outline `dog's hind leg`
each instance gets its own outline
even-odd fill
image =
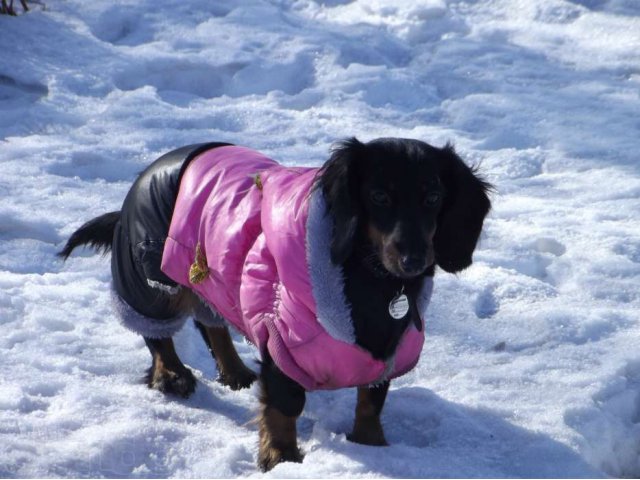
[[[351,434],[347,435],[347,439],[353,442],[367,445],[378,446],[384,446],[388,445],[384,435],[383,429],[380,420],[380,415],[385,401],[389,386],[389,382],[387,381],[380,385],[373,387],[358,387],[357,402],[355,420],[353,429]]]
[[[186,398],[190,396],[195,390],[196,384],[196,380],[193,374],[181,361],[176,353],[173,341],[171,337],[158,339],[144,337],[145,342],[152,355],[152,365],[148,373],[147,379],[147,383],[150,388],[156,389],[164,393],[173,394]]]
[[[217,365],[219,374],[217,381],[222,384],[228,386],[233,390],[237,390],[249,387],[257,378],[256,374],[243,363],[234,346],[228,329],[225,325],[217,326],[207,326],[197,321],[195,322]]]
[[[217,381],[222,384],[228,386],[233,390],[248,388],[257,378],[256,374],[246,366],[240,358],[235,348],[225,321],[220,314],[215,311],[201,298],[194,294],[192,298],[195,323],[203,338],[217,365],[219,374]]]
[[[297,435],[296,422],[304,407],[305,401],[305,392],[304,388],[283,374],[273,362],[269,355],[265,353],[260,374],[261,392],[260,401],[262,405],[258,420],[259,426],[259,445],[258,464],[263,472],[269,471],[279,463],[284,462],[302,462],[303,456],[297,445]]]
[[[148,372],[146,380],[149,387],[167,393],[175,394],[186,398],[195,390],[196,380],[192,373],[181,361],[176,352],[172,338],[182,327],[190,310],[186,307],[181,306],[185,297],[181,294],[170,296],[162,291],[149,287],[132,271],[130,277],[130,281],[126,286],[137,292],[137,301],[136,306],[140,311],[122,298],[121,294],[116,291],[115,287],[110,291],[115,312],[122,324],[130,330],[142,336],[152,356],[152,365]],[[118,272],[116,268],[112,271]]]

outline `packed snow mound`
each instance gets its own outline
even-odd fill
[[[19,17],[0,16],[0,165],[0,477],[561,477],[640,476],[640,209],[640,122],[640,4],[635,0],[353,0],[219,0],[115,0],[107,2],[50,1]],[[304,464],[281,464],[265,476],[257,468],[257,387],[236,393],[217,385],[215,364],[191,323],[175,338],[180,355],[199,379],[195,395],[186,401],[166,398],[141,383],[150,359],[143,340],[118,324],[111,305],[109,260],[80,249],[64,265],[54,256],[71,233],[86,220],[119,208],[136,175],[159,155],[178,146],[205,141],[225,141],[248,146],[290,165],[321,165],[333,142],[354,135],[364,141],[383,136],[419,138],[440,147],[448,141],[497,188],[473,266],[456,277],[439,271],[427,320],[426,341],[420,364],[393,384],[382,417],[390,447],[377,449],[347,442],[356,396],[351,390],[311,393],[298,426]],[[236,337],[236,346],[246,363],[257,370],[255,349]]]

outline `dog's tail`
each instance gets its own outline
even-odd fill
[[[117,222],[120,220],[121,212],[117,211],[105,214],[88,221],[72,234],[65,247],[56,255],[66,260],[75,248],[81,245],[89,245],[96,250],[105,254],[111,250],[114,232]]]

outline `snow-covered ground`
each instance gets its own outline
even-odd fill
[[[150,359],[142,340],[118,325],[109,304],[109,261],[84,250],[63,265],[54,255],[71,232],[89,218],[118,208],[137,172],[163,152],[186,143],[221,140],[250,146],[289,164],[320,165],[333,141],[355,134],[364,141],[380,136],[414,137],[440,146],[450,139],[469,163],[477,163],[498,189],[473,266],[458,277],[439,272],[428,317],[427,340],[418,368],[393,383],[383,416],[390,448],[354,445],[344,439],[353,419],[355,391],[311,393],[299,427],[305,463],[278,465],[269,477],[587,477],[640,476],[640,3],[635,0],[113,0],[48,0],[18,18],[0,18],[0,476],[257,477],[256,390],[232,392],[214,382],[216,369],[196,331],[190,325],[177,337],[178,350],[200,379],[196,395],[185,401],[165,398],[140,383]],[[236,343],[244,359],[254,365],[255,352],[239,338]]]

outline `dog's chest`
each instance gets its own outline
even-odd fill
[[[413,322],[418,311],[415,299],[418,293],[419,287],[418,282],[414,281],[404,282],[398,279],[388,278],[376,278],[365,268],[361,267],[357,262],[349,262],[345,263],[345,294],[350,305],[357,344],[371,353],[375,359],[386,360],[393,356],[405,331]]]

